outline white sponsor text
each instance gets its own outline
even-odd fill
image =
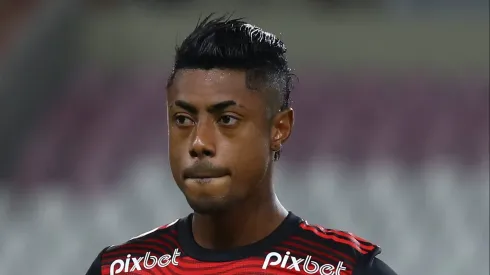
[[[111,264],[110,269],[110,275],[119,274],[123,272],[126,273],[131,272],[151,269],[158,265],[160,267],[165,267],[171,264],[176,266],[178,265],[177,258],[180,254],[179,250],[175,249],[172,255],[168,254],[163,255],[159,257],[155,256],[151,256],[151,252],[147,252],[144,257],[131,257],[131,254],[128,254],[125,261],[121,259],[116,260]]]
[[[270,266],[280,266],[280,268],[285,268],[290,270],[294,270],[300,272],[302,271],[308,274],[315,274],[328,275],[341,275],[341,272],[346,270],[346,267],[343,266],[343,262],[339,261],[336,266],[331,264],[327,264],[321,265],[314,261],[312,261],[312,257],[308,255],[306,258],[298,258],[289,254],[291,253],[288,251],[284,256],[276,252],[271,252],[267,254],[261,269],[266,269]]]

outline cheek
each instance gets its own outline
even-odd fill
[[[168,143],[169,148],[168,149],[168,156],[170,168],[173,177],[178,186],[182,186],[181,171],[186,166],[184,155],[185,157],[184,146],[185,142],[180,139],[174,135],[169,134]]]
[[[168,137],[168,139],[170,150],[181,150],[183,146],[185,146],[187,139],[188,141],[189,136],[189,132],[176,128],[169,128]]]
[[[175,136],[177,135],[170,133],[169,134],[168,141],[169,149],[171,152],[176,150],[176,147],[178,147],[180,142],[179,141],[178,137]]]
[[[239,182],[248,183],[248,184],[243,185],[244,190],[248,190],[255,187],[255,183],[261,183],[267,171],[270,157],[267,149],[268,147],[266,143],[263,138],[257,138],[249,140],[245,145],[240,148],[240,151],[235,158],[237,171],[235,171],[237,178]]]
[[[221,149],[221,155],[229,161],[233,161],[235,165],[240,166],[240,173],[256,169],[268,161],[269,155],[269,139],[265,136],[263,132],[259,132],[251,129],[248,129],[244,132],[248,134],[234,137],[235,138],[224,138]]]
[[[168,140],[169,158],[171,162],[171,165],[178,165],[179,160],[181,160],[186,154],[188,150],[188,149],[185,137],[180,136],[175,133],[170,132],[169,135]]]

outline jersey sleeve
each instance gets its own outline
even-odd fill
[[[375,256],[369,264],[362,267],[363,268],[356,269],[353,275],[397,275],[388,265],[378,258],[376,257]]]
[[[100,252],[92,263],[87,272],[86,271],[86,275],[101,275],[101,263],[102,253],[108,248],[106,247]]]

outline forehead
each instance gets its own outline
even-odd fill
[[[258,91],[247,88],[246,81],[246,73],[242,71],[214,69],[209,70],[193,69],[179,70],[176,74],[173,83],[168,89],[167,97],[169,103],[176,100],[184,100],[194,103],[192,104],[205,103],[203,104],[229,100],[233,100],[242,105],[258,105],[263,106],[263,99]]]

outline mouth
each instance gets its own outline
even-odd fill
[[[187,178],[186,180],[192,181],[197,183],[200,184],[206,184],[210,183],[215,179],[218,177],[197,177],[195,178]]]
[[[213,179],[220,178],[230,175],[224,171],[220,171],[216,170],[217,171],[204,171],[188,172],[184,172],[183,178],[186,180],[188,179],[197,180],[211,180]]]
[[[189,174],[184,176],[184,179],[204,180],[209,179],[219,178],[227,176],[227,174],[221,173],[217,174]]]
[[[189,181],[195,183],[201,183],[203,184],[213,182],[213,180],[220,179],[230,175],[230,171],[225,168],[214,166],[207,162],[202,162],[194,166],[183,170],[183,176],[184,181]]]
[[[211,177],[207,176],[206,177],[202,176],[197,177],[189,177],[185,178],[185,181],[192,183],[196,183],[201,185],[208,184],[212,183],[214,180],[220,179],[225,177],[225,175],[221,176],[215,176]]]

